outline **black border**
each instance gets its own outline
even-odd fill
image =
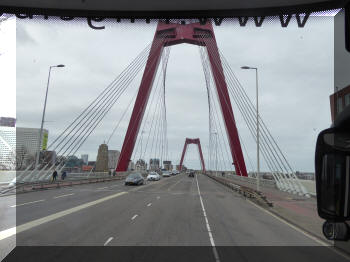
[[[343,8],[348,4],[350,4],[350,0],[332,0],[334,1],[329,1],[310,4],[294,5],[279,7],[250,8],[240,9],[198,10],[185,10],[143,11],[94,10],[72,9],[33,8],[22,6],[5,6],[0,4],[0,12],[5,13],[56,16],[90,17],[117,18],[153,19],[176,18],[196,18],[225,17],[230,18],[240,16],[272,16],[284,14],[284,15],[291,14],[316,12],[329,10]]]

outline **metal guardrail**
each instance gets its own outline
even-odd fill
[[[267,205],[265,206],[272,207],[273,203],[268,200],[263,194],[262,192],[259,192],[251,188],[244,186],[236,184],[231,180],[223,177],[219,177],[206,173],[204,174],[206,175],[212,179],[224,185],[237,192],[245,197],[251,198],[254,199],[260,204]]]
[[[1,191],[0,192],[0,196],[2,196],[14,193],[20,193],[31,192],[36,190],[40,190],[53,188],[57,188],[65,186],[69,186],[85,184],[118,180],[125,179],[127,175],[136,171],[127,171],[125,172],[119,172],[114,175],[107,172],[79,173],[69,173],[65,179],[61,180],[51,181],[50,179],[37,181],[33,182],[17,182],[15,186],[7,188]],[[148,175],[145,171],[140,173],[145,177]],[[57,178],[60,179],[60,177]]]

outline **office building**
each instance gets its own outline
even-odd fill
[[[173,166],[172,167],[172,162],[170,161],[163,161],[163,165],[164,169],[168,170],[172,170]]]
[[[38,150],[40,133],[40,128],[11,127],[5,126],[0,126],[0,162],[3,169],[13,169],[17,168],[19,170],[26,168],[30,164],[34,162]],[[47,150],[48,130],[43,129],[43,134],[42,139],[40,145],[41,150]]]
[[[85,165],[88,165],[88,154],[83,154],[82,153],[81,158]]]
[[[108,168],[111,170],[115,170],[119,159],[120,153],[120,151],[116,150],[108,150]]]
[[[149,169],[153,171],[161,169],[160,168],[160,161],[161,160],[157,159],[153,158],[155,159],[150,159],[149,164]]]
[[[14,127],[0,126],[0,170],[14,170],[16,167],[16,130]]]
[[[0,117],[0,126],[11,127],[15,127],[16,121],[16,119],[15,118],[7,117]]]
[[[135,165],[135,170],[140,171],[146,171],[147,169],[147,164],[143,159],[139,159],[139,161],[138,159]]]
[[[99,146],[98,153],[96,162],[96,166],[95,171],[98,172],[108,172],[108,148],[107,144],[102,144]]]

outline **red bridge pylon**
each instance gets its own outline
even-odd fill
[[[186,138],[183,150],[181,157],[180,164],[180,170],[182,170],[183,163],[185,155],[187,150],[187,146],[190,144],[196,144],[198,147],[199,153],[202,169],[203,173],[204,172],[206,171],[205,166],[205,164],[203,156],[201,147],[200,140],[199,138],[192,139],[190,138]]]
[[[133,152],[136,140],[146,107],[151,91],[153,83],[164,47],[185,43],[202,46],[206,47],[216,88],[225,125],[232,157],[237,175],[243,176],[247,176],[246,167],[238,135],[238,131],[235,122],[234,116],[221,61],[212,25],[209,21],[203,25],[199,23],[185,24],[167,24],[163,22],[159,22],[156,30],[142,79],[129,124],[124,141],[116,170],[117,172],[126,171]]]

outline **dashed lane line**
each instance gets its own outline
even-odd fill
[[[74,193],[69,193],[71,194],[67,194],[54,197],[54,199],[56,199],[69,196],[76,194]]]
[[[108,238],[106,242],[105,241],[104,246],[106,246],[115,238],[111,237],[109,238]]]
[[[15,207],[31,204],[45,201],[45,199],[40,199],[42,200],[33,201],[20,204],[9,206],[13,208],[14,207]]]
[[[206,212],[202,198],[200,191],[198,180],[196,174],[196,180],[198,192],[199,197],[203,214],[205,221],[208,233],[210,242],[213,250],[214,257],[216,262],[220,262],[219,256],[216,248],[215,243],[209,223],[206,213]]]

